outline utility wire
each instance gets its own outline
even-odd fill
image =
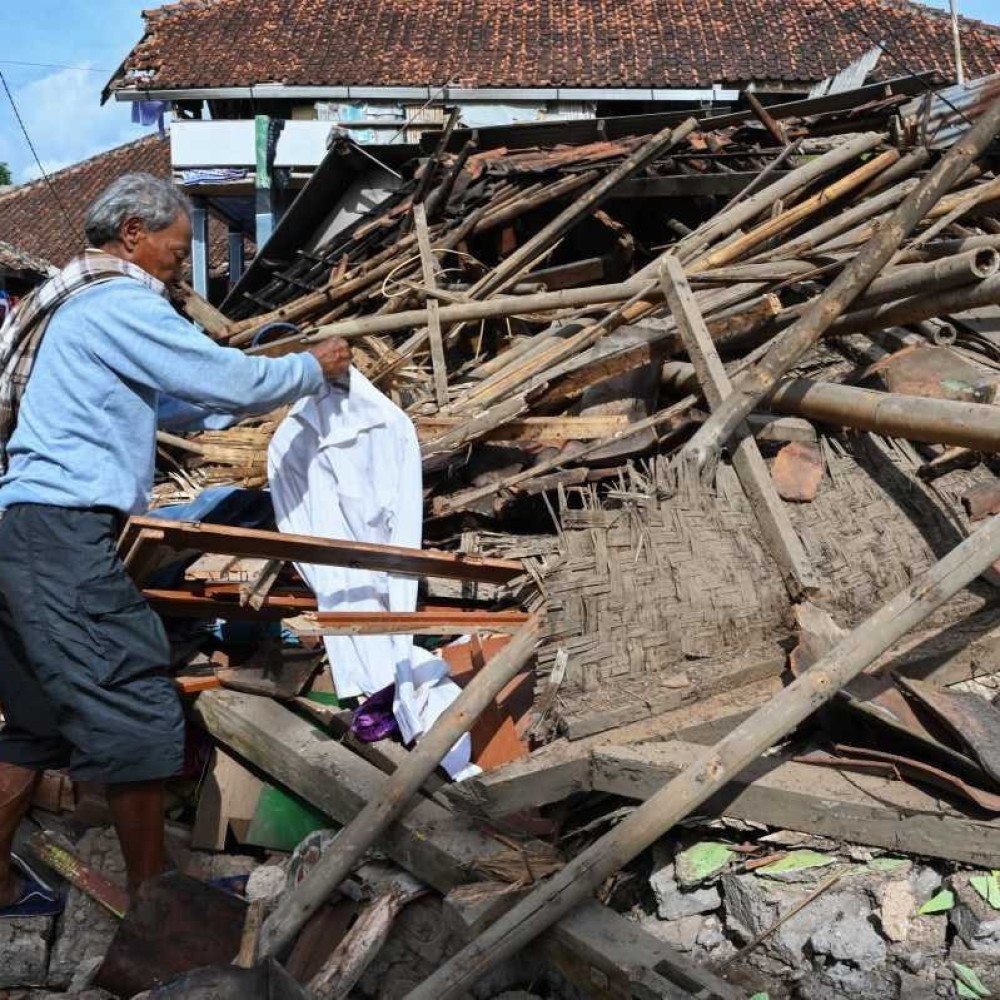
[[[60,210],[72,239],[76,241],[81,239],[82,235],[72,220],[70,215],[43,166],[23,120],[3,72],[0,69],[0,81],[12,108],[16,119],[41,175]]]
[[[66,64],[59,64],[44,62],[21,61],[15,60],[0,59],[0,65],[7,65],[50,68],[70,69],[75,70],[96,73],[103,75],[111,71],[109,70],[85,66]]]
[[[961,118],[970,128],[973,124],[968,117],[945,96],[941,91],[937,91],[922,77],[913,70],[901,56],[875,37],[861,24],[843,8],[838,8],[836,0],[825,0],[826,6],[829,7],[835,18],[839,14],[843,14],[844,18],[849,21],[851,27],[860,33],[874,45],[880,49],[904,70],[906,74],[921,85],[926,92],[935,96],[945,104]]]

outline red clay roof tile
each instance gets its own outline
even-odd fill
[[[944,13],[907,0],[497,0],[257,0],[184,0],[145,13],[147,31],[112,84],[113,88],[134,83],[166,89],[242,86],[274,81],[291,85],[422,86],[470,80],[480,87],[700,87],[768,80],[805,84],[836,73],[881,39],[912,70],[936,70],[950,78],[954,75],[950,21]],[[963,41],[969,76],[989,75],[1000,67],[1000,29],[964,18]],[[879,67],[882,76],[905,76],[905,66],[885,55]]]
[[[169,139],[151,135],[115,148],[50,174],[48,182],[39,180],[14,187],[0,194],[0,240],[10,244],[21,252],[33,255],[60,267],[84,248],[83,221],[87,209],[96,196],[117,177],[125,173],[144,172],[165,178],[172,177]],[[228,263],[225,227],[210,215],[210,262],[212,267]]]

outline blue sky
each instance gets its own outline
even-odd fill
[[[100,91],[110,75],[142,33],[141,9],[158,5],[156,0],[0,0],[4,21],[0,67],[14,95],[45,170],[55,170],[103,150],[149,133],[150,129],[131,124],[129,106],[112,102],[100,107]],[[16,183],[38,177],[38,171],[4,94],[0,93],[0,160],[9,163]],[[960,14],[1000,23],[1000,0],[959,0]],[[925,0],[932,6],[947,8],[949,0]]]

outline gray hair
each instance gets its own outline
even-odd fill
[[[135,217],[140,219],[150,231],[162,230],[171,224],[181,211],[190,217],[191,209],[189,201],[171,182],[146,173],[129,173],[121,176],[100,193],[88,209],[84,221],[86,238],[91,246],[99,247],[120,238],[121,227],[128,218]]]

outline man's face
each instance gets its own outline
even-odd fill
[[[180,212],[166,228],[151,232],[139,219],[128,219],[123,227],[123,242],[130,252],[128,259],[167,285],[176,285],[181,278],[184,264],[189,254],[192,231],[191,225],[186,213]]]

